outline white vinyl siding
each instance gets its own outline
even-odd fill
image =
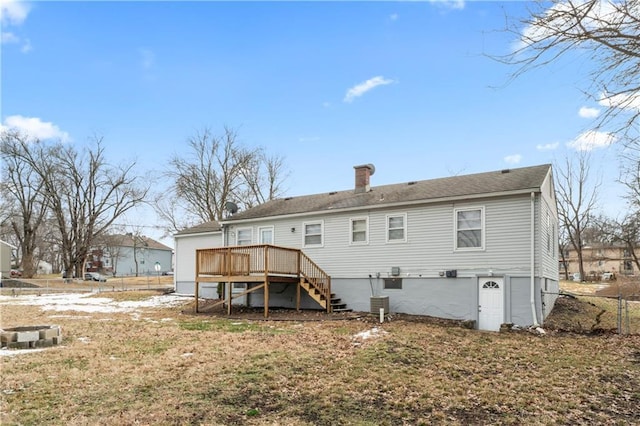
[[[350,244],[354,245],[361,244],[368,244],[368,235],[369,233],[368,218],[364,217],[357,218],[350,218]]]
[[[268,227],[262,227],[258,228],[259,240],[259,244],[274,244],[274,229],[273,225]]]
[[[412,206],[403,211],[379,209],[364,211],[357,215],[352,212],[326,212],[304,218],[296,217],[269,219],[255,222],[254,227],[273,226],[277,246],[315,250],[308,253],[315,263],[333,277],[349,277],[360,278],[378,272],[384,277],[388,277],[392,267],[399,266],[403,272],[403,277],[438,277],[438,271],[456,269],[459,277],[488,272],[489,267],[497,274],[521,274],[530,270],[530,225],[531,209],[530,194],[513,196],[454,203],[447,202]],[[485,251],[461,250],[452,255],[454,247],[454,209],[474,209],[481,205],[485,210]],[[406,214],[406,243],[387,243],[387,217]],[[350,245],[350,218],[368,217],[368,245]],[[322,246],[317,245],[305,246],[305,228],[303,224],[322,224]],[[540,257],[536,255],[536,263],[540,261]]]
[[[236,232],[236,245],[240,246],[245,245],[251,245],[252,243],[252,228],[238,228]]]
[[[307,222],[303,223],[303,247],[323,247],[323,221],[319,221],[317,222]]]
[[[391,214],[386,216],[386,242],[407,242],[407,213],[401,214]]]
[[[455,250],[480,250],[484,249],[484,236],[485,232],[484,227],[484,207],[473,207],[475,208],[456,209],[454,214],[455,228]]]

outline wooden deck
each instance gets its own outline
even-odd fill
[[[250,285],[248,289],[241,293],[233,294],[228,288],[226,292],[226,298],[210,306],[211,308],[224,303],[231,314],[232,299],[240,297],[258,290],[264,290],[264,315],[268,318],[269,304],[269,285],[273,283],[288,283],[297,285],[297,293],[296,308],[300,309],[301,291],[306,291],[326,312],[331,312],[331,278],[309,258],[301,250],[270,245],[253,245],[200,249],[196,250],[195,310],[199,313],[200,283],[227,283],[230,288],[232,283],[261,283],[261,285]]]

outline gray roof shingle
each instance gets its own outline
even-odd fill
[[[221,227],[219,223],[215,221],[209,221],[211,222],[206,222],[180,231],[174,234],[175,236],[188,235],[202,233],[218,232],[221,231]]]
[[[383,206],[389,204],[408,203],[441,199],[462,198],[487,194],[496,194],[513,191],[538,191],[550,170],[551,164],[542,165],[458,176],[371,187],[371,191],[363,193],[356,193],[352,190],[341,191],[311,195],[284,198],[270,201],[227,218],[224,222],[315,212],[323,212],[350,208]]]

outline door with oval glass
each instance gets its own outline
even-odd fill
[[[479,286],[479,300],[478,307],[479,311],[478,318],[478,329],[482,330],[499,331],[501,325],[504,321],[504,280],[500,277],[480,277],[478,282]]]

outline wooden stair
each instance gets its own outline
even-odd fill
[[[345,303],[333,293],[331,293],[329,302],[330,310],[327,309],[327,300],[325,296],[305,278],[301,278],[300,283],[301,287],[308,293],[310,297],[316,301],[324,310],[328,310],[330,312],[352,312],[352,309],[347,308],[347,304]]]
[[[348,308],[347,309],[347,304],[342,302],[341,298],[336,297],[335,293],[331,293],[331,298],[330,302],[331,306],[331,312],[337,313],[338,312],[352,312],[352,309]]]

